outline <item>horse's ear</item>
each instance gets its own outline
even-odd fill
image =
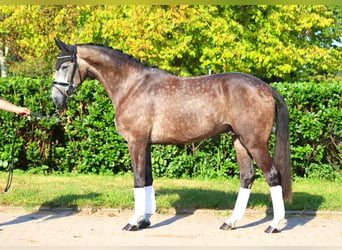
[[[66,44],[62,42],[62,41],[58,39],[54,39],[57,46],[62,50],[65,46]]]
[[[62,52],[70,52],[68,53],[73,54],[75,50],[75,46],[66,44],[60,40],[59,39],[55,39],[55,41],[56,45],[60,48]]]

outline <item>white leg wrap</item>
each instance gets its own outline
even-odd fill
[[[271,226],[274,228],[277,228],[280,221],[285,218],[285,209],[284,204],[282,191],[282,187],[279,185],[270,188],[271,198],[272,198],[273,212],[274,216],[272,221],[270,225]]]
[[[251,190],[251,189],[244,188],[240,187],[239,193],[237,198],[232,216],[225,222],[228,224],[230,223],[233,224],[237,221],[241,220],[245,212],[249,198]]]
[[[143,188],[134,188],[134,205],[135,203],[134,210],[134,215],[129,221],[130,224],[133,225],[137,225],[140,220],[145,213],[146,202],[145,197],[145,189]]]
[[[155,193],[154,190],[153,186],[147,186],[143,189],[145,189],[145,204],[146,208],[145,210],[145,214],[149,214],[151,215],[155,213],[156,209]]]

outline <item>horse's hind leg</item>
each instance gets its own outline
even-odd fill
[[[220,229],[225,230],[233,229],[237,221],[241,220],[245,212],[249,198],[251,190],[252,185],[255,177],[254,172],[253,166],[252,159],[245,147],[241,143],[239,139],[236,136],[234,139],[234,144],[236,151],[237,159],[240,169],[240,188],[238,196],[235,205],[232,216],[221,225]]]
[[[279,232],[278,227],[281,220],[285,218],[285,210],[283,196],[279,171],[276,168],[271,158],[267,147],[267,143],[261,143],[259,144],[253,144],[253,146],[247,146],[249,151],[256,163],[262,170],[267,182],[270,187],[270,190],[273,208],[273,219],[269,226],[265,231],[267,233],[274,233]]]

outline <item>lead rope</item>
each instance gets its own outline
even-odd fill
[[[14,154],[15,148],[14,150],[16,135],[17,137],[17,128],[14,128],[14,134],[12,140],[11,156],[11,160],[10,164],[8,168],[8,174],[7,183],[5,188],[3,192],[5,193],[10,189],[12,182],[13,177],[14,163]]]
[[[17,125],[15,129],[14,127],[14,134],[12,140],[11,156],[11,160],[10,164],[8,168],[8,174],[7,183],[5,188],[3,192],[4,193],[8,192],[11,186],[13,178],[14,162],[15,140],[17,136],[17,129],[18,131]],[[43,116],[37,113],[31,112],[30,115],[35,117],[38,119],[42,119],[44,118],[51,119],[51,117]],[[55,122],[60,122],[60,121],[57,117],[57,121]],[[56,115],[58,113],[57,109],[56,111]]]

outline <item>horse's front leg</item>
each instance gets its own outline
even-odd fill
[[[150,216],[155,213],[156,206],[155,199],[155,195],[154,190],[152,185],[153,181],[152,177],[151,160],[150,145],[146,143],[133,142],[129,142],[128,145],[133,167],[134,175],[134,213],[133,217],[129,220],[128,224],[122,230],[129,231],[135,231],[139,229],[148,227],[151,223],[150,222]]]
[[[150,221],[150,217],[155,213],[156,209],[155,192],[153,186],[152,166],[151,161],[151,147],[149,144],[146,149],[145,170],[145,184],[144,188],[145,194],[145,211],[144,216],[140,222],[137,224],[139,224],[139,228],[145,228],[149,226],[150,226],[151,222]]]

